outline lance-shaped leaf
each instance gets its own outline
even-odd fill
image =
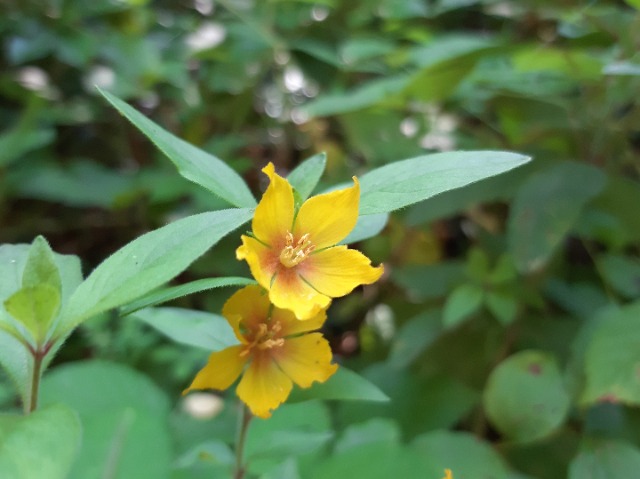
[[[293,171],[291,171],[287,178],[299,196],[301,202],[305,200],[309,197],[316,186],[324,171],[326,164],[326,155],[324,152],[315,155],[309,158],[296,167]]]
[[[530,157],[510,152],[492,151],[458,151],[427,155],[392,163],[370,171],[360,178],[361,191],[360,210],[361,215],[390,212],[437,195],[510,170],[528,162]]]
[[[63,314],[63,320],[58,329],[58,335],[62,336],[87,318],[131,302],[165,283],[184,270],[197,258],[214,245],[224,236],[249,220],[252,214],[251,209],[229,209],[190,216],[143,235],[126,245],[100,264],[76,290],[70,299],[69,304]]]
[[[215,156],[200,149],[177,137],[165,130],[123,101],[111,94],[99,89],[100,93],[123,115],[155,144],[174,164],[183,177],[209,190],[234,206],[243,207],[254,207],[256,203],[254,198],[242,177],[224,162]]]

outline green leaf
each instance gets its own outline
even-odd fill
[[[598,260],[600,271],[613,288],[617,292],[626,298],[631,299],[640,297],[640,261],[632,257],[619,255],[610,254],[604,256]]]
[[[27,479],[66,479],[68,475],[80,444],[81,434],[80,423],[76,414],[66,406],[59,404],[43,408],[27,416],[15,416],[7,414],[0,414],[0,477],[4,478]]]
[[[31,333],[38,344],[42,344],[57,313],[58,313],[61,299],[58,290],[46,283],[43,283],[32,287],[25,287],[16,292],[4,302],[4,306],[9,314],[26,326]]]
[[[229,209],[190,216],[143,235],[126,245],[100,264],[76,290],[70,299],[68,307],[63,313],[64,321],[59,326],[57,335],[62,336],[83,321],[95,315],[131,302],[168,281],[185,269],[197,258],[214,245],[224,236],[249,220],[253,210],[245,209]]]
[[[548,436],[560,426],[567,414],[570,406],[570,398],[563,384],[563,380],[555,359],[552,355],[541,351],[529,350],[517,353],[506,359],[495,368],[488,379],[483,398],[486,414],[493,425],[508,438],[523,442],[536,440]]]
[[[250,208],[256,205],[255,199],[244,181],[236,172],[220,159],[200,149],[169,133],[123,101],[109,93],[98,89],[103,96],[123,115],[155,144],[174,164],[183,177],[207,189],[235,206]]]
[[[145,376],[125,366],[102,361],[73,362],[57,367],[44,377],[41,386],[41,404],[63,402],[77,411],[83,426],[83,441],[78,458],[68,479],[85,479],[95,477],[150,479],[170,479],[173,457],[168,424],[169,402],[163,392]]]
[[[458,151],[432,154],[392,163],[370,171],[360,178],[361,189],[360,214],[366,215],[393,211],[452,189],[458,188],[482,179],[505,172],[528,162],[531,158],[514,153],[494,151]]]
[[[59,294],[62,289],[61,280],[55,260],[54,254],[45,238],[38,236],[33,242],[28,254],[27,260],[23,274],[22,281],[23,288],[27,288],[34,287],[45,284],[50,286]]]
[[[122,317],[142,309],[160,304],[188,295],[221,287],[236,286],[244,286],[256,283],[254,280],[241,277],[225,277],[221,278],[207,278],[180,285],[160,289],[152,292],[133,302],[122,307],[118,313]]]
[[[287,402],[295,402],[306,401],[314,399],[349,401],[374,401],[383,402],[389,400],[388,396],[381,391],[378,387],[361,376],[352,371],[341,366],[337,371],[329,380],[324,383],[316,383],[307,389],[295,388]]]
[[[448,298],[445,304],[443,314],[443,324],[448,327],[454,327],[478,311],[481,306],[484,295],[482,288],[474,284],[465,284],[454,289]]]
[[[390,215],[386,213],[371,215],[359,216],[356,224],[353,230],[349,234],[340,244],[349,244],[365,240],[379,234],[383,230],[387,223]]]
[[[628,479],[636,476],[640,467],[640,449],[622,441],[602,440],[590,440],[584,444],[580,452],[569,465],[568,479]]]
[[[593,333],[586,350],[584,371],[586,376],[586,384],[582,399],[586,403],[593,403],[603,400],[635,405],[640,404],[640,376],[637,371],[640,363],[640,349],[638,345],[640,341],[640,300],[619,309],[611,311],[600,317],[600,324]]]
[[[179,308],[163,307],[165,308],[149,308],[136,312],[133,317],[149,325],[176,342],[205,349],[209,351],[218,351],[238,343],[232,328],[224,317],[215,314],[194,310]]]
[[[503,325],[510,325],[516,317],[518,310],[518,300],[514,296],[498,291],[490,291],[486,294],[485,301],[486,306],[491,312]]]
[[[303,109],[308,115],[317,117],[333,115],[356,111],[386,101],[395,94],[398,94],[407,84],[409,77],[405,75],[400,75],[392,77],[373,80],[361,86],[346,92],[325,94],[305,105]]]
[[[452,469],[455,478],[470,479],[508,479],[509,471],[496,451],[488,444],[470,433],[442,431],[435,431],[418,436],[411,445],[412,449],[423,455],[425,461],[435,466],[441,471],[445,469]]]
[[[523,272],[533,271],[544,266],[576,222],[584,206],[593,198],[600,193],[605,185],[606,177],[600,170],[587,165],[571,162],[565,162],[531,177],[522,186],[513,203],[508,224],[508,244],[518,269]]]
[[[294,170],[290,172],[287,178],[300,197],[301,201],[305,200],[309,197],[316,186],[325,169],[326,163],[326,153],[322,152],[307,159],[298,165]]]

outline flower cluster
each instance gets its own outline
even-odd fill
[[[263,170],[271,181],[254,213],[251,233],[241,236],[242,244],[236,251],[237,259],[246,261],[258,285],[248,286],[232,295],[223,308],[223,315],[232,327],[240,344],[212,353],[207,364],[197,375],[185,392],[198,389],[227,389],[242,375],[236,393],[256,417],[266,418],[289,396],[293,383],[306,389],[314,382],[325,382],[338,368],[333,364],[330,346],[319,331],[326,319],[326,311],[333,298],[344,296],[360,285],[376,282],[383,273],[383,266],[374,267],[364,254],[339,244],[354,228],[358,216],[360,189],[356,177],[353,186],[312,197],[297,207],[293,188],[287,180],[276,174],[273,164],[269,163]]]

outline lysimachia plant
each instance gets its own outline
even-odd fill
[[[383,265],[373,266],[366,256],[346,244],[377,235],[386,222],[389,213],[439,194],[512,169],[530,161],[525,155],[496,151],[468,151],[432,154],[392,163],[353,178],[353,185],[312,196],[325,167],[324,155],[313,156],[283,179],[271,163],[263,169],[271,182],[258,204],[243,178],[223,161],[173,136],[115,96],[102,92],[108,101],[157,145],[177,167],[180,174],[228,202],[232,208],[185,217],[135,239],[102,262],[83,281],[78,257],[55,254],[41,236],[30,245],[5,245],[0,248],[0,362],[13,381],[24,406],[25,416],[2,415],[0,423],[11,426],[0,450],[0,476],[5,477],[62,479],[72,467],[81,435],[81,426],[71,408],[61,403],[38,410],[39,388],[43,373],[67,337],[82,323],[105,313],[119,319],[134,313],[151,324],[162,315],[162,309],[154,306],[185,295],[216,287],[244,287],[231,294],[220,315],[208,318],[218,333],[207,342],[202,338],[184,339],[190,323],[177,320],[163,330],[176,340],[200,346],[204,340],[212,352],[209,360],[187,389],[227,389],[242,375],[236,393],[249,409],[241,417],[235,459],[229,463],[236,479],[244,477],[248,469],[243,452],[250,417],[268,418],[289,396],[294,386],[308,390],[296,400],[313,399],[383,401],[388,399],[379,389],[360,376],[338,365],[322,332],[332,298],[344,296],[360,285],[376,282],[383,273]],[[247,261],[254,278],[225,277],[208,279],[173,287],[165,285],[224,237],[251,220],[251,230],[238,239],[237,259]],[[30,449],[19,448],[23,441],[30,441]]]

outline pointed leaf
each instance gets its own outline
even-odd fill
[[[55,260],[54,254],[46,240],[42,236],[38,236],[34,241],[29,251],[22,279],[22,286],[26,288],[37,286],[43,284],[47,284],[53,287],[59,294],[62,288],[61,280]]]
[[[326,153],[322,152],[311,157],[299,164],[294,170],[290,172],[287,178],[300,197],[301,201],[305,200],[309,197],[316,186],[324,171],[326,164]]]
[[[5,309],[16,319],[26,326],[38,344],[42,344],[49,329],[60,307],[60,294],[54,287],[46,283],[42,283],[32,287],[25,287],[16,292],[4,302]]]
[[[366,215],[393,211],[436,195],[510,170],[528,162],[531,158],[515,153],[496,151],[459,151],[427,155],[392,163],[370,171],[360,178],[361,189],[360,214]]]
[[[183,177],[207,189],[235,206],[251,208],[256,205],[255,199],[241,176],[220,159],[188,143],[165,130],[120,99],[109,93],[98,89],[101,94],[124,116],[156,145],[174,164]]]
[[[100,264],[76,290],[70,299],[68,307],[64,312],[64,321],[59,327],[59,337],[84,320],[95,315],[131,302],[168,281],[188,267],[192,262],[215,244],[227,234],[249,220],[253,210],[245,209],[229,209],[190,216],[143,235],[126,245]]]
[[[316,383],[308,389],[302,389],[296,388],[291,395],[288,402],[298,402],[316,399],[351,401],[373,401],[384,402],[389,400],[388,396],[382,392],[379,388],[365,378],[350,370],[341,366],[334,375],[326,383]]]

